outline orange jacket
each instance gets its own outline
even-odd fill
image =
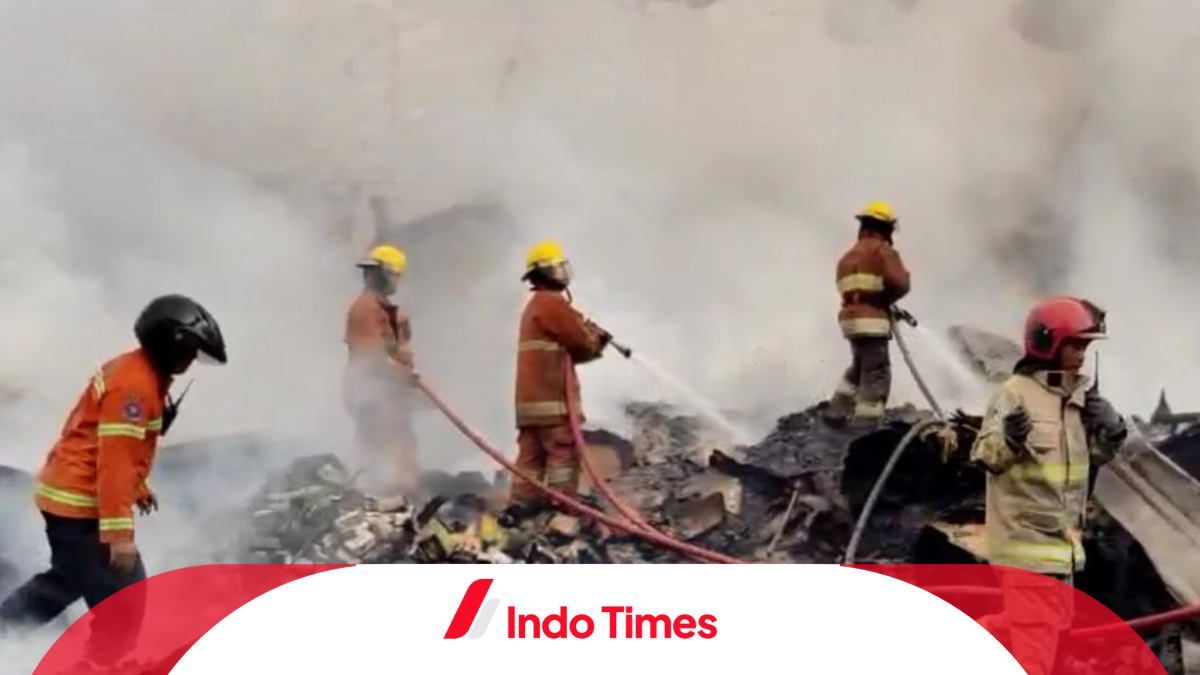
[[[843,301],[838,321],[846,338],[867,337],[891,337],[891,326],[887,316],[889,307],[910,291],[910,276],[899,255],[889,242],[879,235],[865,232],[842,257],[837,265],[837,287]]]
[[[413,367],[413,358],[410,346],[411,330],[408,317],[394,305],[381,296],[369,290],[364,290],[350,306],[346,322],[345,341],[349,348],[351,358],[376,358],[386,356],[408,366]]]
[[[50,451],[38,476],[35,488],[35,503],[39,509],[62,517],[99,520],[100,541],[108,543],[132,541],[134,536],[133,506],[149,496],[147,484],[162,426],[162,415],[169,382],[158,375],[145,352],[138,349],[117,357],[98,369],[67,419],[58,441]]]
[[[534,290],[529,296],[520,320],[515,393],[516,424],[518,428],[552,426],[568,423],[563,358],[569,354],[573,364],[585,363],[599,357],[601,352],[601,333],[573,308],[562,292],[549,290]],[[572,372],[574,401],[581,401],[578,379]],[[577,410],[578,420],[583,421],[583,410]]]

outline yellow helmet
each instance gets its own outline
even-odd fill
[[[868,204],[855,216],[859,219],[869,218],[887,223],[895,224],[897,220],[896,214],[890,205],[881,201],[876,201]]]
[[[566,262],[566,257],[562,248],[557,242],[551,241],[543,241],[533,246],[528,250],[526,260],[526,270],[527,272],[539,267],[546,267],[564,263]]]
[[[407,258],[404,252],[395,246],[384,244],[375,247],[368,253],[367,257],[358,263],[358,267],[381,267],[392,274],[399,275],[405,272],[407,264]]]

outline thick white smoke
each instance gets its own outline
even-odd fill
[[[230,346],[230,366],[199,369],[176,439],[247,430],[299,435],[343,450],[351,439],[340,401],[342,315],[358,285],[352,262],[363,248],[364,194],[383,193],[401,219],[459,203],[501,202],[515,218],[518,230],[482,259],[411,260],[413,268],[440,268],[462,283],[420,288],[427,313],[413,317],[421,370],[497,443],[511,444],[511,380],[522,249],[540,238],[559,238],[574,259],[578,304],[634,348],[653,356],[722,406],[760,425],[827,395],[849,356],[835,325],[834,262],[854,236],[852,214],[865,200],[888,199],[902,217],[898,244],[915,277],[908,306],[932,330],[962,322],[1014,336],[1030,300],[1042,293],[1079,292],[1109,309],[1113,339],[1103,346],[1103,388],[1120,407],[1145,414],[1164,385],[1178,408],[1200,407],[1200,389],[1189,371],[1197,347],[1195,195],[1198,8],[1186,0],[1088,2],[1001,0],[728,0],[702,10],[674,1],[544,0],[169,1],[131,0],[87,4],[0,0],[0,384],[7,402],[0,417],[0,463],[34,469],[94,364],[131,344],[131,318],[152,295],[191,293],[219,317]],[[622,361],[610,359],[583,371],[586,403],[594,421],[616,423],[624,399],[669,394]],[[421,422],[426,466],[487,467],[435,417]],[[919,357],[948,403],[979,403],[914,335]],[[895,401],[921,401],[897,357]],[[1029,43],[1014,26],[1049,44],[1073,47],[1059,52]]]

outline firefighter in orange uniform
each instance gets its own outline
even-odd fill
[[[843,334],[851,346],[852,362],[835,391],[825,415],[829,423],[842,426],[853,417],[856,426],[871,428],[882,420],[891,386],[890,341],[893,332],[890,314],[893,305],[910,291],[910,276],[891,242],[897,219],[891,207],[883,202],[872,202],[857,215],[860,226],[857,243],[840,258],[837,268],[837,287],[842,299],[839,322]]]
[[[570,386],[574,405],[581,401],[579,385],[573,366],[597,359],[612,339],[610,335],[584,318],[571,304],[568,288],[571,280],[570,266],[560,246],[553,242],[543,242],[529,249],[524,279],[532,288],[520,319],[515,394],[516,424],[519,432],[517,466],[552,487],[572,495],[578,490],[581,448],[576,448],[568,415],[567,391]],[[516,478],[509,499],[514,505],[533,501],[538,492],[532,486]],[[583,421],[583,410],[574,410],[576,419]],[[568,377],[566,365],[567,358],[572,365]]]
[[[416,487],[418,477],[417,444],[412,415],[413,400],[411,382],[415,375],[413,354],[410,347],[411,333],[409,320],[405,313],[390,301],[406,269],[407,259],[402,250],[390,245],[379,245],[357,264],[363,271],[364,289],[349,308],[344,338],[349,352],[344,384],[345,404],[354,421],[359,444],[368,463],[382,465],[386,489],[406,493]]]
[[[134,538],[134,507],[145,516],[159,505],[147,484],[159,438],[168,432],[179,407],[167,394],[173,377],[184,373],[200,354],[222,365],[226,360],[225,344],[217,323],[205,309],[187,297],[173,295],[156,298],[143,310],[134,327],[140,347],[115,358],[98,369],[80,396],[37,477],[34,502],[44,517],[51,554],[51,569],[34,577],[0,604],[0,629],[40,625],[51,621],[82,596],[89,608],[147,577]],[[89,658],[98,663],[114,662],[133,648],[141,621],[141,605],[125,625],[100,624],[93,627]]]

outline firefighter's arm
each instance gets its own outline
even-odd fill
[[[133,542],[134,536],[134,505],[139,498],[147,495],[144,476],[139,468],[149,464],[153,440],[148,438],[147,397],[129,389],[118,387],[107,390],[101,400],[98,427],[97,488],[100,540],[105,543]]]
[[[1005,418],[1020,405],[1020,401],[1006,389],[1002,388],[992,397],[975,443],[971,451],[971,460],[983,465],[989,472],[999,474],[1007,470],[1019,460],[1018,454],[1014,452],[1007,438]]]
[[[890,302],[895,302],[907,295],[911,288],[910,274],[902,261],[898,252],[890,246],[884,246],[882,252],[885,288]]]
[[[575,363],[584,363],[597,359],[601,354],[604,344],[600,330],[592,325],[562,297],[554,297],[543,316],[544,326],[568,352]]]

